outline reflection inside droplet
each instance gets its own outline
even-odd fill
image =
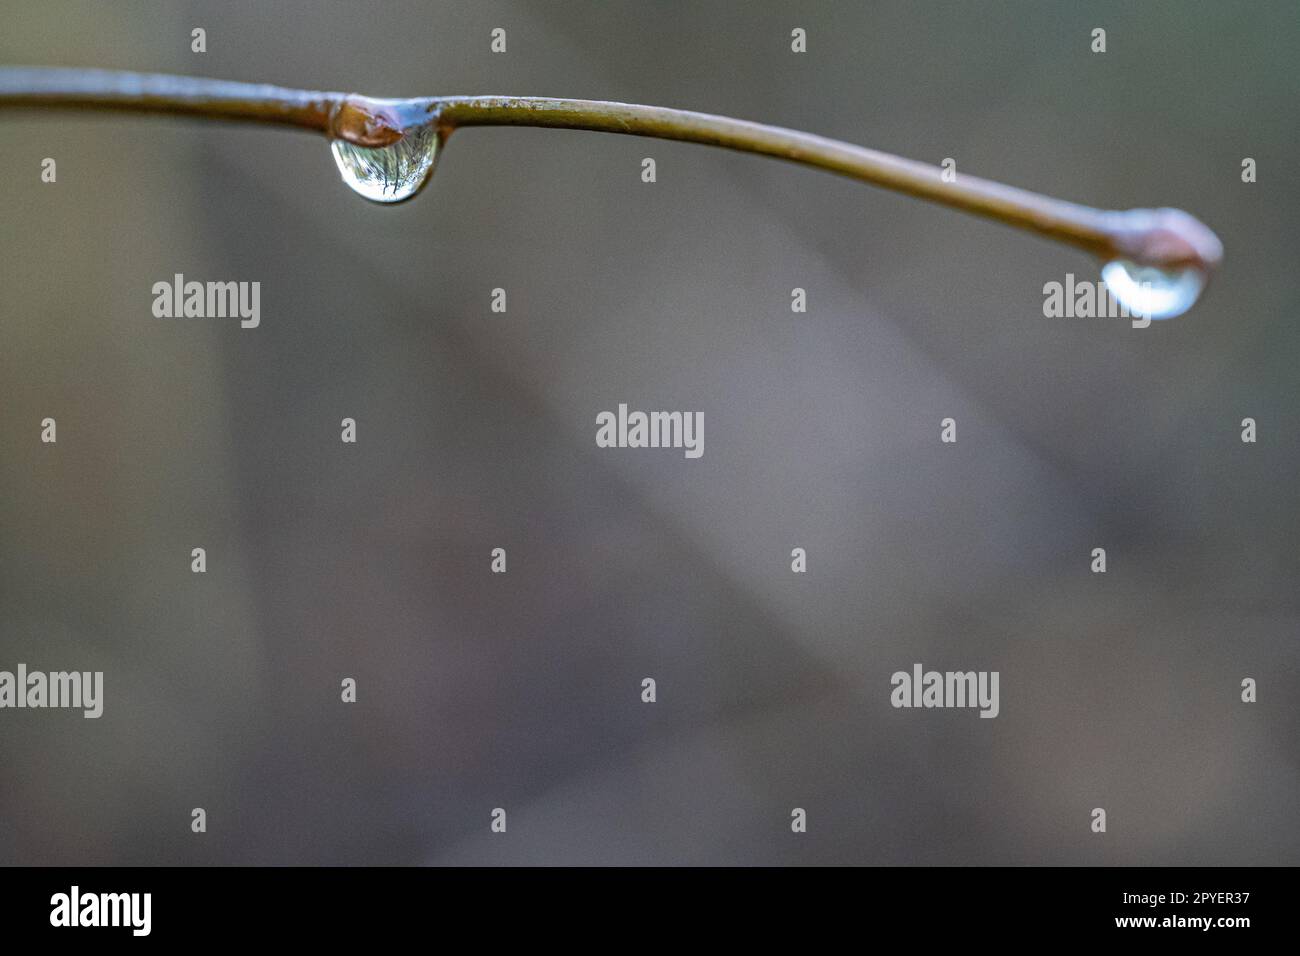
[[[1199,270],[1192,267],[1171,270],[1139,265],[1123,259],[1105,263],[1101,272],[1102,278],[1116,299],[1134,315],[1157,320],[1175,317],[1187,311],[1197,300],[1205,284],[1205,275]]]
[[[395,203],[410,198],[422,188],[432,172],[439,148],[438,129],[432,124],[407,128],[400,139],[391,145],[377,148],[362,147],[338,138],[331,141],[331,149],[343,180],[356,192],[367,199],[382,203]]]

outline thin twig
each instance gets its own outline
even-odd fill
[[[822,169],[986,217],[1088,250],[1104,259],[1125,258],[1142,264],[1167,268],[1194,267],[1209,275],[1221,260],[1222,245],[1210,229],[1189,214],[1173,209],[1109,211],[1072,203],[964,174],[946,182],[939,167],[798,131],[715,115],[660,107],[588,100],[498,96],[458,96],[393,100],[188,77],[92,70],[0,67],[0,107],[98,109],[181,114],[222,119],[275,123],[310,129],[363,146],[379,148],[397,141],[410,126],[436,122],[444,138],[462,126],[527,126],[602,131],[700,143],[770,156]]]

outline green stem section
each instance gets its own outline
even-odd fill
[[[764,155],[814,167],[1022,227],[1100,253],[1110,248],[1107,213],[963,174],[946,183],[939,167],[803,132],[720,116],[660,107],[597,101],[522,97],[460,97],[443,99],[439,116],[445,127],[509,125],[581,129],[686,141]]]
[[[1210,229],[1189,214],[1174,209],[1107,211],[1057,199],[961,173],[947,182],[940,167],[803,132],[727,117],[661,107],[588,100],[498,96],[459,96],[393,100],[188,77],[92,70],[25,68],[0,68],[0,107],[126,110],[279,124],[311,129],[367,147],[381,148],[400,139],[404,128],[436,121],[444,138],[461,126],[526,126],[600,131],[698,143],[763,155],[818,168],[995,220],[1079,247],[1106,259],[1129,258],[1143,264],[1167,268],[1194,267],[1208,275],[1220,262],[1223,247]]]

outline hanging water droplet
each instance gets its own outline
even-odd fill
[[[1125,260],[1114,260],[1105,264],[1101,271],[1102,278],[1116,299],[1134,315],[1159,320],[1181,315],[1194,305],[1205,285],[1206,275],[1194,266],[1169,270],[1141,265]]]
[[[356,192],[367,199],[382,203],[395,203],[410,198],[422,188],[433,170],[439,147],[438,131],[433,124],[405,128],[400,139],[390,145],[376,148],[359,146],[342,139],[332,139],[331,148],[342,179]]]

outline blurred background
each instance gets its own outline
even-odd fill
[[[292,131],[133,116],[9,113],[0,121],[0,668],[104,670],[105,716],[30,710],[0,712],[0,862],[26,864],[1294,864],[1300,861],[1300,650],[1296,227],[1300,18],[1294,2],[996,3],[305,2],[49,2],[6,9],[0,62],[182,73],[387,96],[489,93],[594,97],[698,109],[800,128],[1106,208],[1182,206],[1216,228],[1227,249],[1224,270],[1191,314],[1138,331],[1123,320],[1043,317],[1044,283],[1098,277],[1090,257],[1010,229],[807,169],[703,147],[579,132],[480,128],[456,134],[425,193],[402,207],[371,206],[341,184],[324,139]],[[889,676],[913,665],[1001,672],[1001,715],[891,709]],[[151,285],[180,271],[187,279],[261,281],[261,325],[153,318]],[[595,414],[618,406],[703,412],[706,454],[596,449]],[[958,420],[958,444],[939,443],[941,418]],[[339,442],[341,418],[358,420],[357,445]],[[508,810],[508,834],[489,833],[492,808]],[[790,573],[791,548],[808,550],[808,574]],[[508,550],[508,574],[489,573],[493,547]],[[1089,573],[1092,548],[1107,548],[1109,572]],[[39,442],[44,417],[58,419],[58,445]],[[790,313],[791,288],[807,289],[808,314]],[[1091,808],[1107,808],[1108,833],[1090,833]],[[358,680],[358,703],[340,703],[341,678]],[[1240,703],[1242,678],[1258,680],[1259,703]],[[492,28],[507,29],[507,54],[488,52]],[[790,832],[791,807],[807,809],[808,833]],[[508,313],[489,311],[492,288],[508,290]],[[792,28],[807,29],[808,53],[790,53]],[[191,808],[207,810],[208,833],[190,832]],[[189,52],[192,28],[206,29],[208,53]],[[1241,183],[1242,158],[1257,159],[1258,183]],[[39,181],[45,156],[57,158],[57,184]],[[190,573],[190,549],[202,546],[209,571]],[[657,679],[658,703],[639,701],[645,676]],[[1107,29],[1107,53],[1090,52],[1092,28]],[[644,156],[656,158],[658,183],[640,182]],[[1240,442],[1246,416],[1258,420],[1258,444]]]

